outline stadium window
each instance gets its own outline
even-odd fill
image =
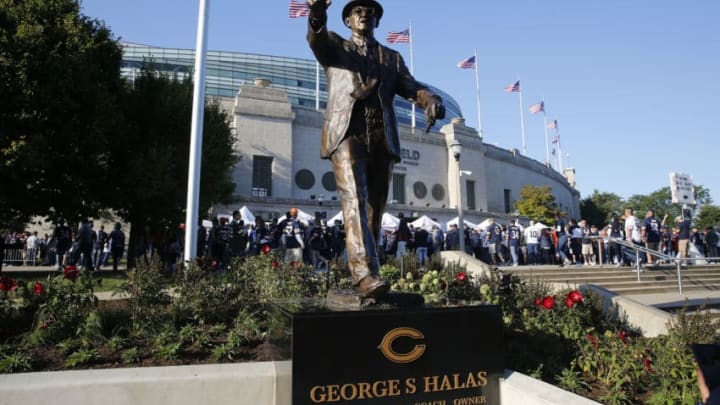
[[[505,213],[510,213],[511,211],[511,190],[509,189],[504,189],[504,203]]]
[[[476,210],[475,199],[475,181],[471,180],[467,180],[466,183],[466,192],[467,204],[468,210]]]
[[[253,194],[257,194],[257,196],[263,196],[272,197],[272,167],[273,157],[268,156],[254,155],[253,158],[253,167],[252,182]]]
[[[393,196],[393,200],[400,204],[405,204],[406,200],[405,193],[405,174],[393,173],[392,178]]]

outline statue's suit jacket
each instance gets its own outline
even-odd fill
[[[329,159],[347,135],[353,108],[359,94],[363,93],[363,79],[367,72],[363,72],[365,56],[360,55],[356,50],[356,45],[333,32],[328,32],[325,25],[316,30],[309,24],[307,40],[318,61],[325,69],[328,85],[328,98],[321,140],[321,158]],[[378,43],[378,68],[376,73],[377,85],[367,97],[379,97],[382,114],[387,149],[397,163],[401,160],[397,122],[392,100],[396,94],[416,103],[423,109],[436,96],[424,85],[416,81],[410,73],[399,53]]]

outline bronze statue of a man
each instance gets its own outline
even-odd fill
[[[331,160],[342,207],[346,234],[346,244],[349,266],[357,293],[364,298],[382,297],[389,289],[389,284],[379,277],[379,262],[376,241],[380,234],[381,219],[388,196],[388,189],[394,163],[401,161],[397,121],[393,107],[393,97],[397,94],[423,107],[429,124],[445,117],[445,110],[441,98],[413,78],[399,53],[379,44],[373,34],[383,14],[383,7],[376,0],[351,0],[342,8],[343,23],[352,30],[351,39],[345,39],[327,29],[327,10],[332,0],[307,0],[310,10],[307,40],[319,63],[324,67],[328,82],[328,98],[321,141],[321,157]]]

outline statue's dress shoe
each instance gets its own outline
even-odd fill
[[[379,298],[384,296],[388,292],[390,288],[390,284],[388,282],[381,279],[377,276],[373,275],[368,275],[361,280],[355,287],[357,292],[360,297],[365,298]]]

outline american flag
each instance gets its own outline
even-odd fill
[[[530,113],[535,114],[540,112],[544,112],[544,101],[539,102],[541,103],[537,103],[530,106],[529,111]]]
[[[462,69],[474,69],[476,66],[476,60],[475,56],[471,56],[458,62],[457,66]]]
[[[547,128],[550,129],[556,129],[557,127],[557,120],[553,120],[553,121],[547,124]]]
[[[559,139],[556,135],[556,138],[555,136],[552,142],[553,144],[557,144],[559,140]]]
[[[505,85],[504,91],[507,92],[519,92],[520,90],[520,82],[519,80],[514,83],[514,84],[506,86]]]
[[[552,149],[552,152],[551,152],[553,156],[556,154],[556,150],[554,149]]]
[[[410,35],[409,28],[405,30],[400,32],[388,32],[386,39],[388,43],[409,43],[410,41]]]
[[[306,2],[302,1],[290,0],[289,9],[289,18],[297,18],[307,16],[309,15],[309,8]]]

